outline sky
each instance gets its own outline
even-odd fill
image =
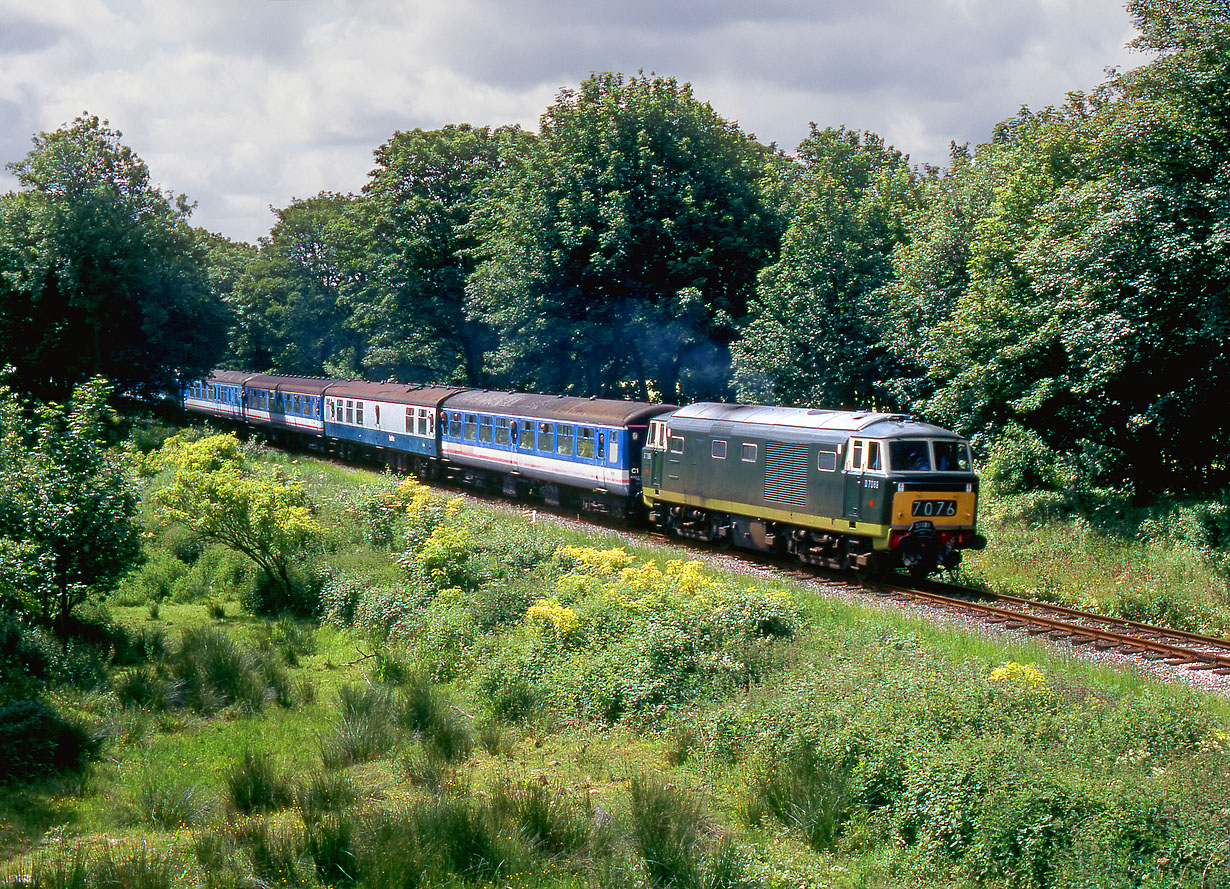
[[[808,135],[809,123],[873,131],[917,162],[946,166],[950,142],[985,143],[996,125],[1021,108],[1061,104],[1070,91],[1095,88],[1109,67],[1130,68],[1145,60],[1125,47],[1134,32],[1121,0],[472,0],[0,0],[0,163],[25,157],[35,133],[57,129],[85,111],[106,119],[149,167],[155,184],[196,202],[193,224],[254,244],[275,223],[271,209],[325,191],[358,192],[374,165],[372,152],[399,130],[433,129],[452,123],[496,126],[514,123],[533,130],[560,90],[576,86],[594,72],[654,73],[692,84],[694,95],[762,141],[791,151]],[[19,187],[8,171],[0,171],[0,193]]]

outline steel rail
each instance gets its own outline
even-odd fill
[[[986,600],[1008,603],[1018,607],[1033,608],[1066,615],[1070,617],[1090,620],[1173,639],[1181,639],[1208,647],[1230,651],[1230,640],[1181,630],[1138,622],[1123,618],[1084,611],[1060,605],[1030,600],[1004,594],[990,593],[933,582],[929,582],[930,591],[945,595],[941,590],[948,589],[961,594],[976,595]]]
[[[979,614],[989,621],[1015,625],[1030,632],[1045,633],[1052,638],[1078,645],[1102,642],[1106,648],[1120,648],[1125,653],[1165,662],[1173,666],[1184,666],[1192,670],[1210,670],[1219,675],[1230,675],[1230,655],[1197,650],[1152,639],[1086,626],[1078,623],[1044,617],[980,602],[964,600],[948,595],[886,584],[868,584],[867,588],[882,596],[922,600],[961,611]],[[1141,624],[1140,627],[1157,634],[1166,635],[1166,629]],[[1082,620],[1102,620],[1102,616],[1078,612]],[[1019,600],[1030,606],[1050,607],[1044,604]],[[1202,640],[1209,637],[1196,637]]]

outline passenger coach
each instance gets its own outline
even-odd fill
[[[440,421],[441,457],[470,473],[485,472],[502,475],[504,491],[513,497],[539,486],[547,503],[559,504],[563,490],[576,490],[584,510],[622,514],[629,511],[640,489],[640,457],[650,419],[672,408],[668,406],[639,402],[490,391],[466,390],[450,397],[442,406]]]

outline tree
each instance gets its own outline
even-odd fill
[[[409,381],[442,380],[480,385],[484,378],[483,357],[494,342],[486,325],[467,316],[465,310],[465,283],[475,264],[473,253],[477,243],[469,225],[472,207],[486,181],[526,150],[533,138],[516,127],[492,129],[459,125],[431,131],[398,132],[375,152],[377,165],[347,221],[349,226],[347,266],[357,270],[342,293],[350,312],[349,327],[362,333],[368,347],[361,361],[368,376]]]
[[[364,347],[362,337],[346,325],[350,313],[341,300],[341,291],[348,274],[342,263],[339,238],[344,236],[343,217],[355,200],[352,196],[323,192],[309,199],[296,199],[288,207],[274,211],[278,219],[269,236],[260,239],[258,255],[249,262],[235,284],[232,297],[236,318],[231,350],[241,367],[315,376],[357,376]]]
[[[466,284],[468,314],[493,328],[499,341],[489,360],[504,383],[519,387],[597,395],[626,393],[672,399],[724,393],[729,374],[728,345],[744,312],[756,271],[776,249],[777,229],[756,188],[770,151],[693,97],[690,87],[665,78],[596,73],[574,90],[565,90],[543,116],[535,149],[488,181],[471,215],[481,261]]]
[[[814,127],[798,150],[798,168],[792,179],[791,216],[777,261],[761,270],[749,322],[735,345],[735,380],[740,397],[745,400],[831,407],[869,408],[884,398],[880,383],[894,374],[889,353],[880,343],[884,306],[872,296],[891,276],[891,250],[905,239],[905,218],[920,205],[919,181],[905,157],[874,135]]]
[[[97,378],[77,387],[68,405],[24,403],[6,388],[0,388],[0,598],[10,608],[22,611],[64,632],[72,609],[91,598],[105,596],[140,559],[141,548],[136,499],[125,459],[106,447],[109,385]]]
[[[880,340],[892,372],[881,382],[888,404],[909,412],[922,412],[940,381],[932,373],[928,354],[936,348],[942,324],[949,320],[969,286],[971,250],[979,223],[989,214],[1002,165],[997,162],[998,144],[980,145],[976,156],[965,146],[952,145],[950,166],[942,172],[927,168],[920,182],[920,206],[904,216],[904,237],[891,250],[892,271],[884,285],[871,296],[880,330]]]
[[[158,454],[159,466],[175,470],[171,481],[155,493],[155,499],[167,518],[184,526],[197,538],[220,543],[252,559],[260,567],[274,594],[271,601],[284,608],[301,604],[294,568],[308,544],[320,531],[312,516],[304,491],[271,469],[250,463],[233,435],[219,435],[193,441],[178,435],[168,440]]]
[[[147,166],[120,141],[122,135],[94,116],[82,116],[66,127],[34,137],[34,148],[23,160],[7,165],[24,189],[0,197],[0,360],[14,365],[11,385],[44,397],[63,399],[82,379],[103,374],[124,391],[173,391],[178,381],[200,375],[214,364],[225,343],[226,313],[223,303],[210,289],[204,256],[186,223],[191,209],[183,195],[173,198],[150,185]]]
[[[1116,75],[1091,95],[1074,95],[1064,108],[1022,121],[1012,133],[1016,165],[997,188],[995,201],[972,246],[969,289],[932,350],[934,372],[944,381],[929,404],[935,414],[967,431],[991,433],[1013,423],[1034,433],[1090,483],[1127,485],[1143,498],[1161,491],[1199,491],[1230,482],[1230,430],[1219,405],[1230,382],[1230,360],[1224,346],[1230,328],[1228,240],[1230,204],[1230,17],[1223,3],[1144,1],[1131,4],[1145,45],[1162,55],[1130,73]]]

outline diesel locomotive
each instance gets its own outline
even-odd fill
[[[869,572],[902,568],[920,576],[958,564],[963,550],[983,548],[986,540],[977,532],[978,481],[967,442],[950,431],[902,415],[711,403],[676,406],[642,402],[493,391],[459,387],[324,379],[218,370],[182,390],[184,409],[258,430],[275,440],[304,444],[348,458],[368,454],[390,468],[428,478],[446,478],[515,496],[538,496],[554,506],[567,502],[591,512],[643,517],[669,534],[785,556],[806,564]]]

